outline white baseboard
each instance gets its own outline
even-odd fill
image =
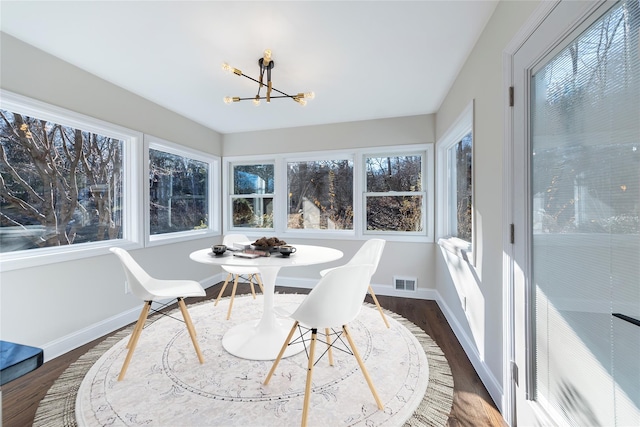
[[[392,286],[388,285],[372,284],[372,287],[376,295],[391,296],[396,297],[417,299],[434,300],[436,299],[438,295],[437,291],[430,289],[418,289],[415,291],[403,291],[395,290]],[[278,277],[276,285],[288,287],[295,287],[307,289],[312,289],[320,279],[305,279],[294,277]]]
[[[129,324],[136,321],[140,313],[141,305],[107,319],[50,342],[43,346],[43,359],[44,363],[83,345]]]
[[[43,361],[46,362],[112,332],[136,321],[140,313],[142,303],[140,305],[70,334],[50,342],[42,346],[43,352]],[[221,272],[204,280],[201,284],[205,289],[224,280],[225,275]]]
[[[500,381],[494,376],[480,356],[473,341],[465,331],[446,303],[441,297],[439,293],[435,291],[437,295],[435,299],[470,361],[500,412],[502,413],[503,389]]]

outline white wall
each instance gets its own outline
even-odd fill
[[[0,288],[0,335],[1,339],[45,348],[45,358],[54,357],[60,347],[56,344],[61,340],[80,345],[95,338],[90,334],[121,326],[125,322],[135,320],[135,310],[140,304],[139,300],[124,293],[124,274],[114,256],[102,256],[32,268],[2,272]],[[222,139],[220,134],[148,101],[3,33],[0,33],[1,87],[6,90],[139,131],[150,134],[206,152],[221,155]],[[189,260],[189,253],[213,242],[203,240],[138,250],[131,252],[151,274],[172,278],[188,278],[204,280],[218,273]],[[118,318],[122,313],[128,313],[128,317]]]
[[[253,132],[227,134],[223,135],[223,156],[233,156],[250,154],[254,155],[305,151],[334,150],[350,148],[366,148],[370,147],[427,143],[435,143],[435,115],[417,115],[412,116],[364,121],[337,123],[329,125],[321,125]]]
[[[502,218],[502,161],[504,118],[506,95],[503,72],[502,52],[540,2],[534,1],[501,1],[438,111],[436,122],[436,134],[439,139],[454,122],[471,100],[475,99],[474,138],[474,203],[477,232],[476,261],[475,267],[461,260],[445,250],[439,251],[436,266],[437,291],[442,299],[441,305],[446,307],[448,319],[496,403],[500,406],[502,390],[503,351],[502,286],[502,253],[503,235],[507,230]],[[462,307],[466,296],[466,312]]]

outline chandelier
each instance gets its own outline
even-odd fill
[[[259,106],[261,100],[265,99],[267,103],[271,103],[271,99],[282,98],[289,98],[303,106],[307,103],[306,99],[314,99],[314,92],[298,93],[294,95],[290,95],[277,89],[272,85],[271,72],[275,65],[274,61],[271,58],[271,50],[267,49],[264,53],[263,57],[258,59],[259,71],[259,79],[255,79],[242,73],[242,71],[233,67],[226,63],[222,65],[223,70],[227,71],[236,75],[244,77],[258,83],[258,89],[257,94],[253,97],[225,97],[224,102],[228,104],[245,100],[252,100],[255,106]],[[266,93],[262,97],[261,92],[264,86],[266,86]],[[272,95],[272,92],[276,92],[280,95]],[[266,83],[265,80],[265,72],[266,74]]]

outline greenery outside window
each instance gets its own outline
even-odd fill
[[[324,159],[320,160],[296,161],[287,161],[287,192],[288,196],[287,217],[287,229],[340,230],[353,230],[353,184],[354,168],[352,159]]]
[[[148,242],[187,237],[197,234],[210,233],[216,230],[219,216],[214,210],[215,190],[215,177],[219,161],[215,156],[193,150],[156,138],[148,137]]]
[[[274,180],[275,164],[265,162],[252,164],[231,164],[231,224],[231,228],[243,228],[274,229],[273,211],[275,178]]]
[[[437,144],[437,176],[440,184],[438,188],[438,200],[439,214],[438,233],[441,238],[440,243],[466,257],[472,250],[474,230],[473,225],[473,103],[471,103]]]
[[[103,248],[112,245],[111,241],[121,239],[138,241],[132,222],[137,209],[126,189],[134,180],[127,163],[134,158],[134,147],[141,137],[138,133],[8,92],[2,90],[2,104],[0,108],[0,249],[4,270],[93,255],[91,248]],[[80,244],[85,249],[78,251]]]

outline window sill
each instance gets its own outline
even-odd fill
[[[439,246],[453,254],[462,259],[466,262],[472,265],[474,264],[473,259],[472,245],[470,242],[460,239],[456,237],[447,237],[438,239]]]
[[[0,271],[3,272],[37,267],[71,261],[76,261],[81,259],[105,255],[109,254],[109,248],[113,246],[122,247],[126,249],[135,249],[143,247],[139,244],[132,241],[121,239],[112,239],[112,240],[64,246],[65,247],[51,247],[4,253],[0,254]]]

